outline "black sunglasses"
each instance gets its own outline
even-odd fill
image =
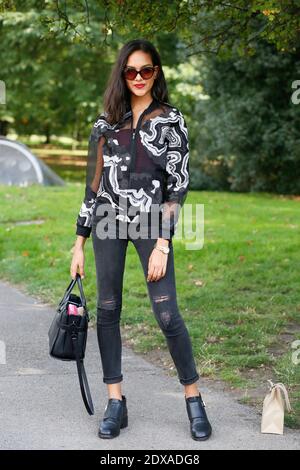
[[[153,76],[155,69],[158,66],[146,66],[139,71],[134,68],[125,68],[123,72],[125,79],[130,80],[134,80],[139,73],[143,79],[147,80],[151,78]]]

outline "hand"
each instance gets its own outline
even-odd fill
[[[82,279],[85,277],[84,269],[84,265],[85,259],[83,247],[79,247],[75,245],[74,250],[73,256],[70,269],[70,272],[72,279],[76,279],[77,270],[79,270],[79,273]]]
[[[166,254],[159,250],[155,248],[154,248],[149,258],[148,265],[148,269],[147,282],[156,281],[160,279],[165,275],[166,271],[168,256],[168,254]],[[168,244],[164,239],[162,243],[161,243],[159,238],[158,243],[167,246]]]

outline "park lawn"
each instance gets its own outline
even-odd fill
[[[300,218],[300,199],[262,193],[247,194],[203,191],[190,191],[186,203],[204,204],[205,226],[204,247],[198,250],[185,250],[186,240],[174,240],[178,304],[190,333],[199,373],[204,377],[225,381],[232,389],[240,391],[240,400],[261,408],[263,398],[268,391],[267,379],[283,382],[288,388],[293,409],[291,414],[286,414],[286,425],[300,428],[300,363],[292,359],[293,341],[300,339],[300,321],[299,271],[300,261],[299,238]],[[64,187],[46,187],[12,188],[1,186],[0,266],[2,278],[23,286],[26,291],[56,306],[70,280],[69,269],[75,237],[75,223],[84,193],[83,183],[69,183]],[[150,355],[155,351],[167,352],[166,343],[152,312],[141,265],[133,245],[128,245],[123,293],[122,330],[124,337],[136,352]],[[86,260],[84,286],[90,312],[94,321],[96,314],[96,279],[91,237],[84,246]],[[42,220],[41,224],[16,224],[16,222]],[[174,367],[169,372],[176,375]]]

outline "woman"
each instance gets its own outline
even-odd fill
[[[189,334],[177,306],[172,238],[175,232],[180,209],[186,198],[189,180],[189,153],[187,129],[183,115],[179,110],[168,103],[168,94],[159,54],[153,45],[145,40],[133,40],[123,46],[113,69],[104,98],[104,112],[96,119],[90,136],[89,145],[85,195],[77,220],[76,239],[70,274],[75,279],[77,269],[84,278],[84,243],[91,233],[96,266],[98,295],[97,312],[97,334],[103,372],[103,381],[107,384],[108,400],[103,419],[100,423],[98,434],[100,438],[112,438],[120,435],[120,428],[127,427],[128,419],[126,399],[122,392],[120,317],[122,306],[122,290],[126,251],[129,240],[133,243],[138,253],[144,272],[153,311],[160,327],[166,338],[169,350],[177,370],[180,383],[184,386],[186,407],[190,423],[190,431],[193,439],[202,441],[210,437],[211,429],[202,399],[196,383],[199,378],[194,359]]]

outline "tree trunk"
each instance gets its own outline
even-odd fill
[[[5,137],[7,136],[8,132],[8,121],[6,121],[0,120],[0,135],[4,136]]]
[[[46,137],[45,144],[50,144],[51,138],[50,126],[48,125],[46,125],[45,130],[45,135]]]

